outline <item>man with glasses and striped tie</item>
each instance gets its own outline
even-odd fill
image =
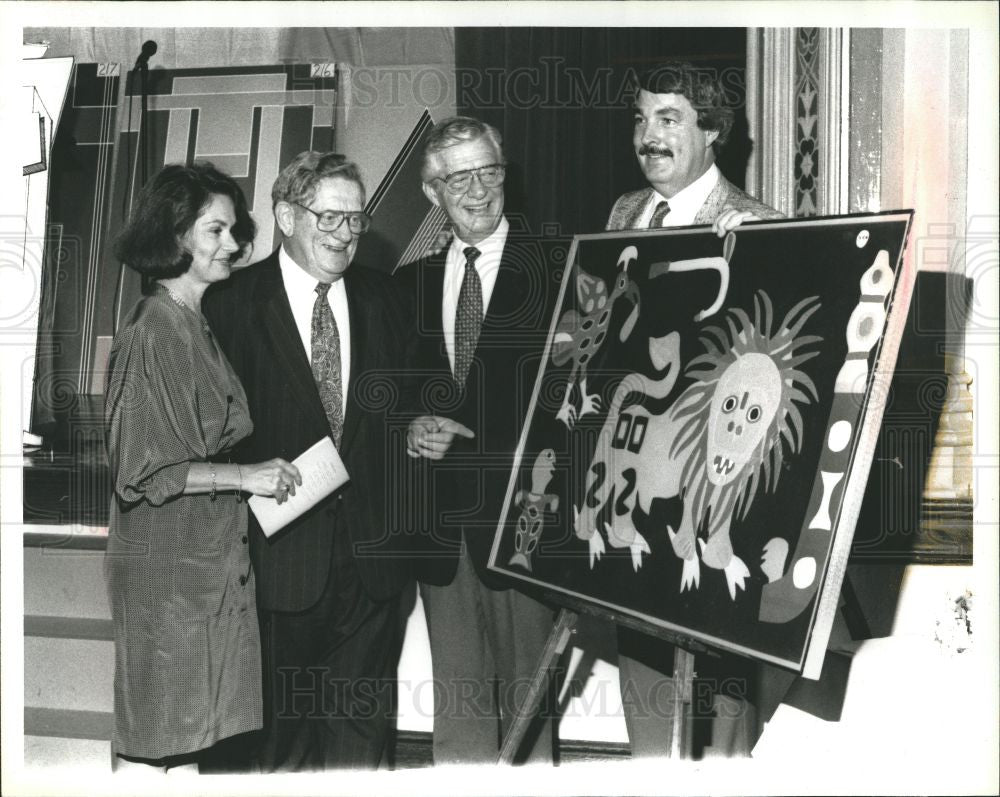
[[[447,249],[400,268],[398,276],[416,305],[417,324],[412,362],[422,375],[423,414],[410,423],[406,447],[418,470],[426,469],[426,491],[411,498],[418,506],[414,560],[429,628],[435,699],[433,746],[435,764],[493,762],[527,683],[533,675],[553,621],[553,611],[487,570],[487,560],[503,505],[514,455],[543,350],[557,284],[547,269],[546,242],[525,233],[518,219],[504,217],[505,162],[498,130],[476,119],[458,116],[440,121],[429,134],[424,150],[422,188],[429,201],[446,212],[454,235]],[[553,723],[548,719],[530,732],[522,747],[521,756],[532,762],[551,762]]]
[[[726,142],[733,123],[733,110],[726,106],[724,91],[715,71],[681,62],[670,62],[641,74],[633,101],[634,121],[632,144],[640,167],[649,184],[646,188],[620,196],[613,206],[606,230],[648,229],[711,224],[720,238],[746,221],[781,218],[782,214],[741,191],[723,176],[715,164],[716,153]],[[660,639],[618,627],[619,669],[623,708],[633,757],[666,755],[669,750],[671,719],[664,707],[672,690],[674,646]],[[748,756],[758,733],[754,701],[759,672],[756,665],[731,655],[719,659],[700,655],[696,661],[699,694],[713,699],[696,701],[703,710],[695,720],[695,756]]]
[[[255,430],[247,440],[249,449],[292,460],[323,437],[332,437],[351,480],[347,484],[268,539],[252,516],[247,543],[256,576],[264,671],[264,731],[253,761],[245,763],[266,772],[377,767],[386,751],[393,725],[396,670],[401,644],[400,594],[411,578],[407,559],[386,549],[393,537],[386,496],[395,491],[387,465],[394,447],[386,413],[395,408],[371,399],[372,382],[402,372],[408,306],[396,283],[387,274],[352,263],[360,236],[368,230],[364,188],[358,169],[342,155],[306,151],[282,169],[272,189],[273,212],[282,237],[281,246],[267,258],[236,273],[204,300],[204,312],[245,389]]]

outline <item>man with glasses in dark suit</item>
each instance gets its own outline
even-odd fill
[[[504,216],[505,162],[498,130],[470,117],[454,117],[437,123],[426,140],[422,176],[424,195],[447,214],[454,236],[445,250],[402,267],[398,276],[415,303],[417,323],[411,364],[421,372],[424,414],[411,421],[406,446],[418,469],[427,468],[414,559],[428,623],[435,686],[434,763],[492,762],[537,664],[553,622],[553,610],[488,571],[487,563],[543,349],[557,284],[547,269],[546,243],[527,233],[521,220]],[[546,719],[527,735],[521,753],[531,762],[551,762],[553,723]]]
[[[389,511],[397,488],[386,465],[391,459],[390,406],[371,399],[371,382],[402,371],[407,307],[394,281],[384,273],[352,263],[359,239],[370,226],[364,211],[365,192],[357,166],[334,153],[303,152],[281,171],[272,190],[273,213],[282,235],[282,245],[266,259],[242,270],[205,298],[204,312],[245,389],[254,426],[246,448],[292,460],[326,435],[333,439],[351,481],[272,537],[265,537],[252,515],[247,542],[256,576],[264,664],[265,728],[256,763],[264,771],[296,771],[332,768],[375,768],[383,758],[394,723],[396,669],[401,646],[400,594],[411,578],[405,558],[393,553]]]

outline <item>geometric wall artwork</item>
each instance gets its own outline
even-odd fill
[[[209,161],[233,176],[243,189],[259,229],[251,257],[254,261],[269,253],[276,240],[269,193],[280,166],[304,149],[334,150],[334,117],[337,95],[337,68],[330,62],[255,67],[149,70],[146,83],[147,111],[143,118],[140,82],[117,63],[79,64],[75,68],[52,158],[49,224],[56,246],[49,246],[45,266],[54,290],[42,312],[44,329],[39,344],[39,387],[50,392],[35,397],[39,406],[58,406],[52,393],[100,393],[103,389],[102,343],[110,340],[119,319],[141,295],[140,277],[115,261],[111,247],[145,175],[150,178],[164,163]],[[141,135],[146,145],[142,162],[138,145]]]

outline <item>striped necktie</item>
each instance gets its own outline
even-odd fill
[[[650,229],[662,227],[663,221],[666,216],[671,210],[667,201],[662,201],[657,204],[655,208],[649,224]]]

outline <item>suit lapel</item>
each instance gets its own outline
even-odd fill
[[[509,236],[504,249],[489,305],[483,323],[481,335],[500,329],[510,329],[511,319],[516,317],[527,300],[532,281],[529,275],[524,273],[524,268],[533,261],[529,256],[517,257],[518,242],[510,242]]]
[[[712,224],[720,214],[728,201],[730,190],[730,183],[720,174],[716,184],[695,216],[693,224]]]
[[[480,343],[484,337],[510,330],[512,318],[517,318],[525,302],[529,299],[528,292],[534,282],[524,271],[528,264],[534,262],[531,257],[517,255],[519,244],[507,239],[480,335]],[[422,270],[419,281],[419,301],[421,305],[421,328],[418,333],[433,344],[435,360],[451,375],[450,365],[444,343],[442,313],[442,302],[446,253],[426,259],[420,266]]]
[[[372,353],[372,348],[376,343],[374,333],[376,328],[375,315],[381,311],[368,290],[368,286],[357,272],[349,269],[344,278],[347,297],[349,317],[351,358],[344,423],[340,447],[343,452],[348,450],[360,424],[361,411],[355,398],[359,387],[357,380],[367,368],[374,365],[370,360]]]
[[[308,417],[321,422],[325,428],[328,424],[316,387],[311,368],[291,312],[289,301],[280,274],[276,257],[273,262],[265,265],[256,291],[255,300],[258,304],[263,322],[262,334],[269,344],[275,367],[281,371]]]
[[[421,293],[419,299],[422,304],[422,317],[427,333],[440,336],[443,330],[442,309],[442,302],[446,254],[446,249],[441,255],[426,259],[422,267],[423,273],[420,281]]]
[[[451,376],[451,370],[444,344],[442,310],[446,250],[440,254],[427,259],[420,265],[421,271],[418,286],[419,295],[417,299],[421,306],[419,335],[433,346],[433,356]]]
[[[625,210],[624,229],[636,229],[643,211],[650,200],[653,192],[653,188],[647,188],[636,193],[632,202]]]

